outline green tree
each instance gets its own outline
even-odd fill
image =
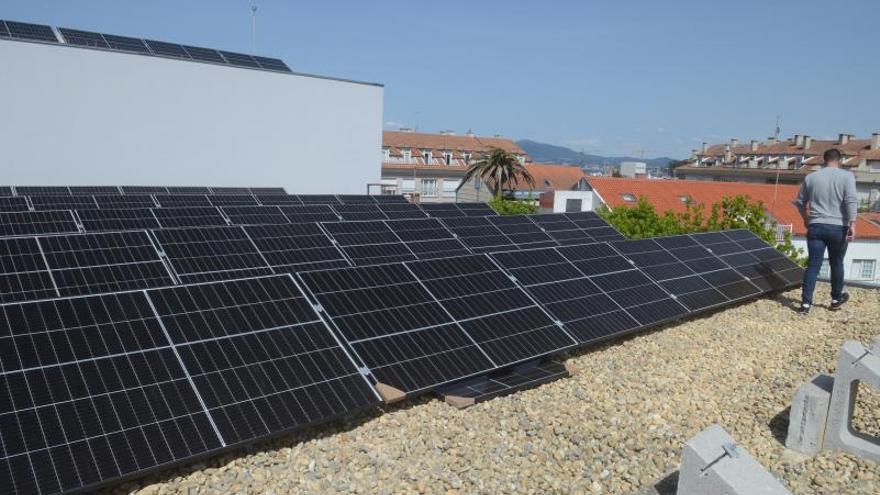
[[[538,213],[539,207],[532,202],[526,201],[503,199],[505,198],[496,198],[489,202],[490,207],[492,208],[501,215],[509,215],[532,214]]]
[[[794,246],[789,233],[785,233],[781,241],[777,241],[777,224],[768,217],[764,204],[760,201],[752,202],[748,196],[724,197],[718,202],[712,204],[708,216],[704,206],[687,203],[685,212],[674,212],[669,210],[661,214],[654,207],[645,197],[640,197],[635,206],[620,206],[610,209],[603,205],[598,214],[624,235],[630,238],[641,238],[697,232],[744,228],[751,231],[784,254],[800,264],[805,264],[802,251]]]
[[[477,177],[481,178],[484,183],[495,188],[495,200],[501,199],[505,188],[518,185],[521,180],[533,188],[535,184],[534,179],[515,154],[499,148],[492,148],[489,153],[470,166],[463,177],[462,182],[466,182]]]

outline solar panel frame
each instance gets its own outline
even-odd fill
[[[126,195],[94,195],[94,200],[99,209],[126,209],[153,208],[158,206],[152,195],[140,195],[128,194]]]
[[[45,25],[19,22],[6,20],[5,26],[9,36],[13,38],[53,43],[58,43],[58,39],[50,26]]]
[[[109,45],[101,33],[66,28],[60,27],[59,31],[67,44],[95,48],[110,49]]]
[[[286,224],[291,223],[278,206],[226,206],[220,209],[229,220],[230,224],[235,225],[276,224]]]
[[[162,228],[225,226],[229,224],[228,223],[217,207],[182,207],[178,208],[155,208],[151,210]]]
[[[182,46],[178,44],[154,40],[145,39],[144,42],[151,52],[155,55],[183,59],[192,60],[192,58],[188,52]]]
[[[330,239],[317,223],[309,224],[257,225],[244,226],[245,232],[275,273],[294,273],[302,271],[352,266],[344,254]]]
[[[27,211],[30,209],[26,198],[21,196],[0,196],[0,212],[16,212]]]
[[[118,186],[68,186],[71,195],[120,195],[120,190]]]
[[[66,186],[15,186],[16,194],[23,196],[52,195],[58,196],[63,195],[70,195],[70,189]]]
[[[157,229],[162,227],[150,208],[106,208],[94,210],[78,210],[76,214],[85,232],[93,233],[98,232]]]
[[[223,57],[229,65],[237,67],[252,68],[260,68],[260,66],[257,62],[251,55],[233,52],[217,50]]]
[[[328,205],[293,205],[289,206],[278,206],[290,223],[297,224],[323,222],[339,221],[341,217]]]
[[[73,214],[70,210],[55,210],[52,211],[0,212],[0,237],[36,235],[45,234],[79,232],[79,227]]]
[[[16,238],[0,238],[0,304],[55,297],[59,295],[55,283],[50,274],[36,237],[18,237]]]
[[[207,195],[189,194],[169,194],[165,195],[161,194],[155,194],[154,197],[159,207],[164,208],[191,207],[209,207],[213,206],[209,200]]]
[[[217,50],[213,49],[183,45],[184,49],[193,60],[218,64],[227,65],[226,61]]]
[[[126,195],[131,194],[137,195],[146,194],[152,195],[153,194],[168,194],[168,190],[167,187],[161,186],[120,186],[122,193]]]
[[[169,186],[167,187],[169,195],[209,195],[210,191],[208,187],[202,186]]]
[[[109,46],[112,50],[148,55],[152,54],[150,50],[142,39],[125,36],[107,34],[103,34],[103,36]]]
[[[151,233],[156,244],[163,253],[175,275],[185,283],[199,281],[235,278],[235,273],[250,276],[269,275],[273,272],[265,258],[241,226],[224,226],[219,227],[156,230]]]
[[[250,188],[244,187],[208,187],[210,195],[238,195],[254,197],[254,195]]]
[[[268,205],[279,206],[302,206],[303,203],[298,196],[285,194],[255,194],[256,197],[260,204],[270,206]]]
[[[280,59],[258,56],[253,56],[253,59],[258,63],[260,67],[267,70],[271,70],[283,72],[292,72],[290,68]]]
[[[85,196],[81,195],[77,196],[71,195],[60,196],[40,195],[30,197],[30,202],[34,210],[38,211],[57,210],[64,210],[68,209],[73,210],[94,209],[98,209],[98,205],[93,196]]]
[[[220,194],[213,194],[206,197],[212,206],[217,206],[221,207],[228,206],[258,206],[257,200],[251,195],[242,195],[227,193]]]

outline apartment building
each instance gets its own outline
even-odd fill
[[[589,198],[587,176],[581,168],[571,165],[528,163],[524,166],[534,180],[534,185],[530,185],[523,182],[515,185],[511,191],[505,191],[505,195],[512,195],[519,199],[531,199],[535,201],[540,201],[541,208],[547,211],[567,211],[554,207],[554,194],[573,200],[584,197]],[[492,200],[497,192],[494,182],[484,181],[478,177],[468,180],[460,185],[457,192],[458,202],[484,202]],[[582,211],[579,205],[576,210],[569,211]]]
[[[720,201],[722,197],[747,196],[754,201],[761,201],[769,218],[777,224],[777,231],[781,237],[786,233],[791,234],[793,244],[806,254],[806,229],[794,202],[800,186],[789,184],[779,185],[736,182],[717,182],[698,184],[681,180],[654,180],[599,177],[591,177],[587,179],[594,196],[592,204],[595,209],[604,204],[610,207],[637,205],[639,197],[645,197],[660,212],[668,211],[685,212],[687,204],[704,204],[708,210],[711,204]],[[856,224],[856,239],[849,244],[844,262],[846,280],[880,287],[880,213],[864,213],[859,215]],[[826,260],[819,277],[825,278],[829,277],[829,268]]]
[[[456,192],[469,165],[480,159],[493,148],[500,148],[512,153],[524,164],[531,161],[527,154],[512,140],[498,136],[488,137],[478,136],[471,132],[461,135],[448,131],[437,133],[426,133],[414,132],[409,129],[401,129],[397,131],[384,131],[382,147],[382,187],[387,193],[404,194],[416,197],[423,203],[456,201]]]
[[[880,209],[880,133],[874,133],[870,139],[858,139],[849,134],[839,134],[837,139],[819,140],[807,135],[795,135],[792,139],[784,140],[769,138],[763,142],[752,140],[747,143],[741,143],[735,138],[726,143],[710,145],[705,142],[700,150],[694,150],[688,164],[675,168],[675,177],[680,179],[729,182],[733,181],[766,183],[799,184],[808,173],[821,166],[823,153],[830,148],[837,148],[844,155],[842,166],[855,174],[860,201]]]

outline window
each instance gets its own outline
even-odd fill
[[[551,182],[547,179],[544,179],[544,185],[547,187],[552,187],[552,186]]]
[[[822,279],[830,279],[830,266],[828,258],[824,259],[819,272],[818,277]]]
[[[423,150],[422,153],[422,157],[426,165],[432,163],[432,155],[431,151],[427,151]]]
[[[455,198],[458,187],[461,181],[457,179],[447,179],[449,178],[443,180],[443,198]]]
[[[389,161],[390,159],[390,149],[388,148],[383,148],[382,152],[383,160],[385,161]]]
[[[582,199],[566,199],[565,208],[565,212],[580,212],[582,208]]]
[[[415,193],[415,181],[412,179],[404,179],[401,183],[401,193]]]
[[[873,160],[867,162],[868,167],[870,172],[873,173],[880,173],[880,160]]]
[[[404,164],[405,163],[410,163],[412,159],[412,153],[410,149],[404,149],[402,150],[401,150],[403,157]]]
[[[467,152],[463,152],[462,156],[465,163],[471,162],[470,161],[472,157],[471,153]]]
[[[436,179],[421,179],[421,192],[422,196],[427,197],[438,197],[438,185]]]
[[[622,199],[627,202],[635,202],[638,200],[637,199],[634,194],[628,193],[624,193],[620,195]]]
[[[876,260],[855,259],[852,264],[851,276],[853,279],[866,280],[873,280],[875,275],[875,270]]]
[[[444,159],[445,163],[447,166],[452,164],[452,160],[453,156],[451,152],[449,151],[445,151],[444,154]]]

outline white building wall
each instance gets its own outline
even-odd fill
[[[880,286],[880,240],[857,239],[849,243],[844,261],[844,276],[846,281],[856,281],[860,283],[868,283]],[[874,274],[873,279],[867,279],[860,277],[860,274],[853,273],[854,263],[855,260],[874,260]],[[806,239],[802,237],[792,237],[792,243],[803,251],[805,257],[807,253]]]
[[[581,200],[581,207],[580,211],[593,211],[594,207],[594,193],[591,191],[577,191],[557,190],[553,192],[553,212],[557,213],[566,212],[566,208],[567,200],[571,199],[576,200]]]
[[[0,175],[4,184],[17,185],[93,184],[255,186],[283,186],[290,192],[313,193],[366,193],[368,182],[379,182],[383,88],[378,85],[344,81],[65,46],[0,40],[0,57],[4,68],[0,74],[0,104],[3,116],[0,120]]]

